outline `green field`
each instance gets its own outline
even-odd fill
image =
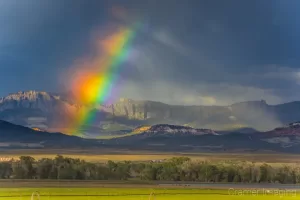
[[[198,200],[202,199],[215,200],[247,200],[251,199],[260,200],[282,199],[280,200],[296,199],[300,199],[300,194],[283,192],[274,194],[268,194],[261,192],[250,194],[249,190],[245,191],[239,190],[234,191],[222,190],[195,189],[178,188],[166,189],[158,188],[160,189],[142,188],[0,188],[0,200],[23,200],[34,199],[67,200],[94,200],[98,199],[117,200],[188,200]],[[32,194],[38,191],[40,198],[36,196],[32,198]]]

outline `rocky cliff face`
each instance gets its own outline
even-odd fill
[[[148,101],[136,101],[131,99],[121,98],[113,104],[109,105],[102,106],[101,109],[112,114],[114,116],[122,116],[131,119],[144,120],[152,118],[170,118],[171,116],[171,112],[170,114],[168,106],[169,105],[158,102]]]
[[[129,119],[142,120],[149,124],[166,123],[180,125],[187,125],[196,128],[212,128],[220,130],[237,129],[248,127],[252,127],[261,130],[269,130],[275,127],[281,126],[282,122],[278,119],[275,107],[269,105],[264,101],[257,101],[237,103],[230,106],[191,106],[169,105],[158,102],[148,101],[136,101],[128,99],[120,99],[119,101],[102,109],[110,113],[114,116],[125,117]],[[296,117],[300,117],[299,113]]]
[[[2,111],[14,109],[38,109],[46,113],[51,113],[59,111],[63,111],[61,109],[64,111],[73,110],[77,110],[80,106],[73,104],[61,99],[60,96],[56,95],[52,95],[45,92],[29,91],[27,92],[20,92],[8,95],[8,96],[0,98],[0,111]]]
[[[50,124],[55,123],[56,119],[59,121],[64,119],[68,116],[73,116],[80,109],[79,105],[69,103],[69,102],[64,100],[59,96],[44,92],[30,91],[25,92],[20,92],[9,95],[0,99],[0,118],[14,123],[22,125],[35,126],[43,128],[47,128]]]

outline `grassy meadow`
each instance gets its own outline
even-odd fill
[[[227,200],[247,200],[251,199],[260,200],[279,200],[300,199],[300,195],[296,193],[289,193],[267,194],[262,192],[257,194],[252,194],[247,191],[245,192],[222,190],[194,189],[175,188],[169,189],[134,188],[0,188],[0,200],[23,200],[34,199],[67,200],[94,200],[98,199],[117,200],[180,200],[184,199],[189,200],[197,200],[201,199],[212,200],[218,199]],[[32,198],[33,193],[39,194],[39,199],[36,195]]]

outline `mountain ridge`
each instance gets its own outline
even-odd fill
[[[245,104],[258,104],[272,106],[289,104],[294,103],[300,103],[300,101],[292,101],[279,104],[269,104],[264,100],[253,100],[237,102],[227,105],[188,105],[174,104],[170,104],[158,101],[148,100],[137,100],[130,98],[124,97],[120,97],[112,104],[103,104],[103,106],[107,106],[109,107],[116,103],[124,102],[139,103],[155,103],[172,106],[196,107],[200,106],[203,107],[227,107]],[[0,97],[0,104],[2,104],[4,99],[21,100],[33,100],[38,98],[36,97],[40,95],[43,96],[47,96],[48,98],[52,98],[58,100],[69,102],[72,97],[68,97],[68,95],[67,94],[63,94],[52,92],[41,91],[35,90],[30,90],[26,91],[20,91],[13,93],[9,93],[5,96]],[[83,106],[78,103],[69,103],[78,106]]]
[[[110,104],[100,105],[89,108],[94,110],[96,114],[96,120],[91,124],[87,124],[83,132],[94,132],[91,134],[98,134],[104,132],[108,132],[126,130],[130,130],[138,126],[145,125],[165,124],[184,125],[199,128],[213,129],[218,131],[222,131],[226,130],[231,131],[252,128],[261,131],[267,131],[291,122],[300,120],[300,101],[293,102],[275,105],[270,105],[264,100],[240,102],[225,106],[177,105],[171,105],[160,102],[153,101],[137,100],[126,98],[122,98]],[[59,127],[58,125],[65,124],[78,114],[82,108],[86,108],[86,106],[75,103],[76,101],[69,96],[51,93],[34,91],[22,91],[24,92],[13,93],[5,97],[0,98],[0,119],[6,120],[20,125],[44,129],[49,131],[55,129],[59,131],[66,127]]]

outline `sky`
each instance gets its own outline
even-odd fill
[[[167,0],[160,1],[156,0],[34,0],[0,0],[0,83],[1,87],[0,96],[19,91],[33,90],[53,92],[68,92],[69,73],[77,70],[76,62],[94,54],[94,46],[95,42],[112,33],[115,26],[129,26],[136,22],[142,24],[142,28],[136,31],[135,37],[130,47],[132,53],[121,66],[116,87],[118,92],[113,95],[117,98],[122,97],[135,99],[160,101],[172,104],[197,105],[226,105],[242,101],[259,100],[264,99],[270,104],[277,104],[291,101],[300,100],[300,93],[297,92],[300,84],[300,22],[300,1],[264,0],[228,0],[224,1],[216,0],[187,0],[183,1]]]

